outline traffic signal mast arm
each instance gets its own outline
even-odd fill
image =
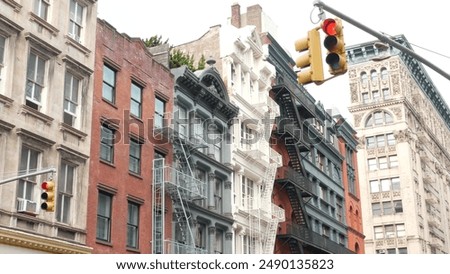
[[[24,178],[32,176],[44,174],[51,173],[56,173],[56,168],[48,168],[38,171],[31,172],[24,174],[12,177],[11,177],[7,179],[0,180],[0,185],[1,185]]]
[[[362,24],[356,21],[342,13],[325,4],[320,0],[314,1],[314,6],[329,12],[360,29],[372,35],[377,38],[381,41],[386,43],[394,47],[416,59],[435,71],[440,74],[447,79],[450,80],[450,74],[447,73],[410,49],[396,42],[383,34],[373,30]]]

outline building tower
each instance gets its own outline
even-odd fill
[[[364,232],[366,253],[449,253],[450,230],[449,193],[450,175],[446,167],[450,165],[450,142],[449,137],[450,121],[449,108],[420,63],[405,53],[376,41],[347,47],[351,101],[349,109],[354,119],[354,125],[360,139],[358,162]],[[402,34],[393,39],[407,48],[412,48]]]
[[[44,0],[22,1],[0,1],[0,178],[5,179],[53,168],[56,172],[25,177],[0,185],[0,253],[90,253],[91,249],[87,247],[86,215],[87,211],[88,172],[90,152],[91,122],[97,0],[78,0],[48,1]],[[41,209],[41,183],[48,180],[53,180],[54,208],[49,202],[47,210]]]

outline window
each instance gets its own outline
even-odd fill
[[[386,112],[382,111],[378,111],[371,114],[369,115],[366,121],[365,127],[369,127],[383,125],[393,123],[393,119],[392,115]]]
[[[69,36],[71,37],[78,42],[80,42],[81,38],[82,29],[83,23],[83,17],[84,7],[80,5],[79,1],[74,0],[70,0],[70,8],[69,29]]]
[[[363,91],[362,96],[363,103],[365,103],[369,102],[369,94],[368,92],[364,92]]]
[[[26,174],[37,170],[39,157],[40,153],[39,152],[24,146],[21,151],[21,154],[19,170],[19,175]],[[34,187],[36,184],[36,176],[30,176],[25,178],[19,179],[17,194],[17,197],[26,200],[33,201],[33,195]]]
[[[116,71],[115,71],[106,65],[104,65],[103,68],[103,88],[102,93],[103,99],[107,100],[109,102],[114,104],[115,102],[115,95],[116,75]]]
[[[373,136],[369,137],[366,137],[366,147],[369,148],[374,148],[375,146],[375,137]]]
[[[377,135],[376,138],[376,142],[377,142],[376,146],[379,147],[384,147],[385,145],[385,135]]]
[[[102,124],[101,127],[101,141],[100,158],[105,161],[111,163],[115,162],[114,161],[114,149],[115,135],[115,131],[112,129],[107,126],[109,125]]]
[[[254,193],[254,184],[253,180],[250,179],[245,177],[246,176],[242,176],[241,185],[241,195],[242,199],[241,201],[241,205],[245,207],[249,207],[249,209],[252,209],[252,204]]]
[[[400,189],[400,181],[399,177],[394,177],[392,178],[386,178],[379,180],[381,181],[376,180],[372,180],[369,182],[371,191],[371,193],[382,192],[395,191],[399,191]]]
[[[381,73],[381,79],[383,80],[387,80],[388,78],[388,73],[387,69],[383,67],[383,69],[382,67],[380,71]]]
[[[142,88],[137,85],[134,83],[132,83],[131,86],[131,98],[130,113],[135,116],[139,118],[142,118]]]
[[[33,51],[31,51],[28,57],[27,73],[26,94],[26,105],[38,110],[41,105],[41,98],[42,92],[44,88],[44,81],[46,61],[42,57],[38,55]]]
[[[360,75],[361,82],[364,84],[366,84],[368,80],[368,77],[366,72],[362,72]]]
[[[383,97],[384,99],[388,99],[390,96],[390,92],[389,88],[383,88],[382,91]]]
[[[387,159],[386,157],[379,157],[378,159],[379,169],[386,169],[388,168],[388,164]]]
[[[376,180],[372,180],[368,183],[370,184],[370,189],[371,193],[375,193],[380,192],[379,182]]]
[[[139,246],[138,247],[139,237],[139,205],[135,203],[129,201],[128,204],[128,211],[127,232],[127,247],[133,248],[137,249]]]
[[[372,203],[372,215],[375,216],[381,216],[382,214],[381,210],[381,206],[380,203]]]
[[[388,225],[380,226],[376,226],[374,227],[374,231],[375,239],[383,239],[399,237],[404,237],[406,236],[405,229],[405,225],[403,224],[390,224]]]
[[[344,222],[343,213],[344,215],[343,208],[343,199],[339,197],[337,197],[336,200],[336,216],[338,221],[343,222]]]
[[[378,74],[376,70],[371,70],[370,74],[371,78],[372,83],[373,82],[378,80]]]
[[[393,134],[394,133],[391,133],[386,135],[387,139],[387,144],[388,146],[392,146],[396,144],[395,138]]]
[[[48,12],[49,5],[48,0],[35,0],[34,3],[34,13],[44,20],[47,20]]]
[[[112,195],[100,191],[98,197],[97,220],[97,229],[96,238],[103,241],[110,242],[111,240],[111,221],[112,213],[111,215],[112,205]]]
[[[75,77],[74,75],[67,71],[65,76],[64,97],[64,109],[63,122],[71,126],[74,126],[77,115],[78,103],[80,80]]]
[[[206,225],[201,223],[197,223],[196,229],[195,240],[195,244],[197,248],[205,249],[206,247]]]
[[[215,181],[215,189],[214,194],[215,208],[216,212],[221,213],[222,213],[222,191],[223,181],[220,179],[216,178]]]
[[[56,217],[57,221],[65,223],[69,223],[70,219],[71,203],[73,195],[73,188],[75,180],[75,173],[76,169],[75,166],[69,164],[63,161],[60,168],[58,182],[58,186],[57,191],[58,189]]]
[[[224,234],[223,230],[219,229],[216,228],[215,235],[215,254],[223,254],[223,242]]]
[[[376,101],[380,98],[380,92],[378,90],[374,90],[373,92],[372,90],[372,98],[375,102]]]
[[[373,171],[377,170],[377,163],[376,158],[371,158],[373,159],[368,159],[368,167],[369,171]]]
[[[189,134],[189,122],[187,109],[182,106],[178,106],[178,117],[177,121],[178,127],[178,132],[180,136],[184,138],[188,138]]]
[[[398,167],[398,159],[397,155],[392,155],[390,156],[389,157],[389,167],[391,168]]]
[[[136,174],[140,174],[141,168],[141,144],[137,141],[133,139],[130,139],[129,154],[129,171]]]
[[[154,127],[157,128],[162,128],[164,125],[164,118],[165,106],[165,102],[158,98],[156,98],[155,101],[155,108],[154,123]]]
[[[210,140],[211,141],[213,146],[212,145],[213,151],[214,159],[220,162],[221,162],[222,150],[223,134],[221,130],[217,125],[213,125],[214,129],[212,129],[212,134],[209,134]]]

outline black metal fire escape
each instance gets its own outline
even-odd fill
[[[273,86],[274,98],[279,105],[281,114],[277,122],[277,128],[278,140],[284,142],[286,150],[289,156],[289,172],[284,172],[282,176],[284,178],[279,181],[287,192],[293,212],[293,222],[299,227],[309,230],[309,222],[303,197],[311,197],[311,192],[306,190],[305,188],[311,187],[306,171],[302,163],[302,159],[301,152],[308,152],[310,149],[310,144],[307,135],[307,131],[303,127],[303,121],[314,116],[314,109],[306,105],[300,97],[292,92],[284,85]],[[292,239],[288,241],[292,253],[303,253],[302,246],[297,240]]]

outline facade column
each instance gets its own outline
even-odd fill
[[[207,190],[208,188],[207,199],[207,206],[209,210],[214,210],[215,208],[215,199],[214,195],[215,187],[216,182],[215,181],[216,176],[215,173],[211,172],[208,175],[208,183]]]
[[[214,226],[210,226],[208,229],[208,241],[207,245],[208,253],[210,254],[214,254],[215,252],[215,244],[216,246],[215,239],[216,227]]]
[[[233,233],[231,232],[225,232],[225,240],[223,253],[226,254],[232,254],[233,240]]]
[[[233,203],[232,199],[233,195],[232,190],[232,182],[228,180],[224,182],[224,191],[222,199],[223,212],[224,216],[231,218],[232,218],[232,209]]]

